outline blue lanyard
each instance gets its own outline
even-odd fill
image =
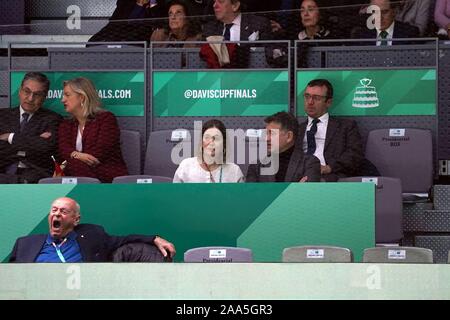
[[[222,181],[222,170],[223,166],[221,165],[220,171],[220,175],[219,182],[220,184]]]
[[[66,242],[67,238],[66,238],[58,245],[54,243],[56,242],[52,242],[52,244],[55,249],[58,256],[62,263],[65,263],[66,261],[60,250],[60,247]]]

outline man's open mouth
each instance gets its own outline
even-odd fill
[[[53,220],[52,227],[56,229],[58,229],[61,225],[61,221],[55,220]]]

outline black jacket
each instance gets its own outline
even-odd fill
[[[114,251],[123,245],[129,243],[140,242],[149,244],[153,244],[155,236],[136,235],[122,236],[114,236],[107,234],[102,226],[90,224],[80,224],[73,229],[77,234],[77,241],[80,247],[83,262],[106,262],[111,261],[111,256]],[[35,261],[47,238],[47,234],[25,236],[17,239],[8,262],[25,263],[31,263]]]

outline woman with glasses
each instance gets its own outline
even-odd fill
[[[163,28],[157,29],[152,33],[150,41],[163,41],[168,43],[162,44],[155,44],[156,47],[184,47],[195,46],[195,44],[181,44],[175,42],[194,41],[200,41],[202,38],[198,25],[190,18],[189,10],[187,4],[180,0],[173,0],[167,5],[168,9],[168,25]]]
[[[298,40],[328,39],[331,37],[331,32],[325,26],[323,22],[323,18],[321,14],[320,9],[321,5],[319,0],[305,0],[301,2],[300,17],[301,23],[303,28],[298,35]]]
[[[126,166],[122,156],[120,144],[120,132],[116,118],[112,113],[101,108],[101,101],[93,84],[89,79],[81,77],[63,82],[64,88],[62,102],[66,111],[70,114],[70,118],[63,121],[59,127],[59,152],[62,159],[68,161],[64,171],[65,176],[77,176],[98,178],[101,182],[112,182],[114,177],[128,174]]]
[[[244,177],[239,166],[233,163],[226,162],[226,129],[223,123],[215,118],[204,123],[202,127],[202,140],[199,153],[197,157],[188,158],[183,160],[176,171],[172,182],[222,183],[244,182]]]

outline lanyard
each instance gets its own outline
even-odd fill
[[[65,263],[66,261],[60,250],[60,247],[66,242],[67,238],[66,238],[58,245],[54,243],[56,242],[52,242],[52,244],[55,249],[58,256],[62,263]]]

